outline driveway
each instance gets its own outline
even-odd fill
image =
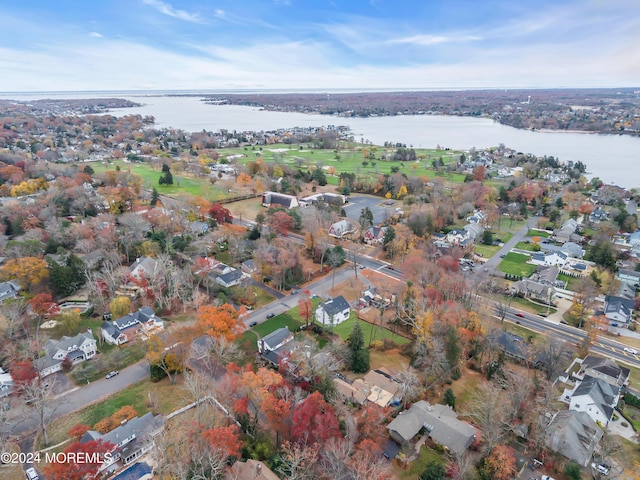
[[[371,211],[373,215],[373,222],[375,226],[382,223],[390,216],[397,204],[390,207],[385,207],[382,203],[386,200],[380,197],[361,195],[353,195],[349,197],[349,203],[343,207],[348,218],[358,221],[362,209],[368,207]]]

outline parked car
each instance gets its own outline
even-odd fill
[[[249,323],[249,327],[254,327],[258,325],[258,322],[257,321],[253,321]]]
[[[506,256],[506,254],[502,254],[501,253],[500,258],[505,258]]]
[[[636,349],[629,347],[624,347],[624,349],[623,350],[628,353],[636,355],[638,354],[638,351]]]
[[[31,467],[25,471],[26,476],[28,480],[39,480],[39,476],[35,468]]]
[[[114,377],[119,374],[119,371],[117,370],[115,370],[108,373],[105,378],[108,379]]]
[[[601,464],[592,463],[591,466],[593,470],[596,470],[604,475],[608,475],[609,471],[610,473],[611,466],[603,463]]]
[[[268,319],[275,317],[275,313],[268,313],[266,316],[267,320]]]
[[[541,480],[555,480],[554,478],[546,475],[542,475]]]

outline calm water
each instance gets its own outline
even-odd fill
[[[597,176],[607,183],[613,183],[629,188],[640,187],[640,138],[627,136],[542,132],[521,130],[499,124],[487,119],[441,116],[402,116],[367,118],[345,118],[322,115],[261,111],[257,108],[227,105],[207,105],[197,97],[177,97],[83,93],[78,95],[62,94],[50,95],[46,98],[84,98],[112,96],[122,97],[145,105],[137,108],[113,110],[114,115],[137,114],[154,116],[159,127],[172,127],[188,131],[215,130],[222,129],[244,131],[274,130],[280,128],[332,125],[349,125],[357,142],[362,138],[378,145],[386,141],[399,142],[416,147],[434,148],[438,145],[455,149],[482,148],[496,146],[501,143],[522,152],[538,155],[551,155],[562,161],[581,161],[586,164],[591,176]],[[5,98],[24,99],[40,98],[34,94],[24,95],[0,95]]]

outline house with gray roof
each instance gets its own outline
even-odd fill
[[[142,307],[137,311],[126,315],[111,322],[103,322],[101,329],[101,335],[104,340],[113,345],[119,345],[131,340],[137,336],[140,332],[147,335],[154,331],[160,331],[164,329],[164,323],[162,319],[156,316],[153,310],[149,307]]]
[[[603,432],[593,419],[585,412],[569,411],[561,411],[555,414],[545,431],[545,444],[549,449],[566,457],[584,467],[588,465],[599,442],[603,435]]]
[[[576,379],[583,380],[587,376],[595,378],[599,378],[616,387],[622,387],[628,385],[630,377],[630,369],[626,367],[618,365],[614,360],[590,354],[580,361],[580,368],[578,372],[573,375]]]
[[[42,378],[56,372],[62,370],[62,365],[65,360],[70,361],[73,365],[92,358],[97,353],[96,342],[90,330],[86,332],[82,332],[73,337],[63,336],[60,340],[50,339],[44,344],[45,355],[35,360],[33,363]]]
[[[523,279],[514,283],[511,287],[511,291],[526,298],[531,298],[544,303],[551,303],[555,296],[555,288],[546,283],[542,283],[527,279]]]
[[[352,223],[345,219],[337,222],[331,225],[328,230],[328,235],[337,238],[341,239],[345,236],[355,232],[355,228]]]
[[[152,277],[157,271],[158,267],[158,263],[154,258],[146,256],[138,257],[135,262],[129,267],[129,276],[135,277],[139,279]]]
[[[610,324],[620,327],[627,327],[630,323],[634,305],[634,301],[631,299],[610,295],[605,296],[604,309],[604,314]]]
[[[257,343],[259,353],[263,353],[267,351],[276,351],[287,343],[293,340],[293,334],[289,330],[287,326],[280,328],[260,339]]]
[[[97,440],[108,442],[114,445],[111,460],[105,463],[100,467],[99,472],[103,471],[107,469],[118,462],[122,462],[125,466],[130,464],[136,459],[151,449],[154,444],[154,439],[162,430],[164,426],[164,421],[161,415],[154,415],[150,412],[141,417],[136,417],[123,423],[119,426],[109,432],[104,434],[91,430],[87,431],[80,441],[82,443]]]
[[[280,193],[267,191],[262,194],[262,205],[266,207],[278,206],[283,207],[287,209],[291,209],[300,206],[300,204],[297,197]]]
[[[570,403],[570,410],[587,413],[595,422],[599,422],[606,427],[613,416],[614,409],[618,402],[620,393],[620,388],[612,385],[601,379],[592,377],[585,375],[584,379],[578,384],[571,394]]]
[[[315,314],[316,322],[322,325],[337,325],[348,319],[350,314],[350,306],[344,297],[342,295],[320,303],[317,308]]]
[[[16,298],[18,294],[21,289],[20,285],[16,282],[12,281],[6,282],[0,282],[0,304],[3,304],[7,300]]]
[[[217,276],[215,280],[218,284],[226,288],[229,288],[241,284],[244,277],[244,275],[241,269],[232,269],[232,270],[224,274]]]
[[[437,404],[432,405],[422,400],[413,404],[410,409],[400,413],[387,427],[391,437],[399,443],[409,442],[424,428],[427,434],[435,443],[456,454],[462,454],[474,441],[478,432],[473,426],[457,419],[457,415],[449,406]]]
[[[621,282],[626,283],[633,285],[640,284],[640,271],[631,270],[627,269],[620,268],[616,274],[616,278]]]

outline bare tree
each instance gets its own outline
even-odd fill
[[[315,468],[319,457],[319,448],[316,444],[309,446],[303,444],[297,444],[285,443],[282,448],[283,452],[279,457],[281,463],[276,472],[284,476],[288,480],[312,480],[317,478],[317,473]]]
[[[339,439],[331,439],[323,446],[321,454],[320,469],[322,473],[322,478],[328,480],[351,480],[349,465],[349,459],[352,453],[352,449],[351,442],[347,439],[341,438]]]
[[[507,413],[504,407],[505,400],[501,390],[489,384],[483,384],[473,394],[469,402],[467,410],[464,414],[472,418],[475,424],[482,430],[486,451],[490,451],[501,442],[505,435],[507,425]]]
[[[210,396],[212,384],[210,379],[199,373],[195,372],[185,371],[184,376],[184,380],[182,388],[187,391],[193,402],[197,402],[196,409],[196,421],[200,424],[204,406],[200,405],[209,394]]]
[[[59,399],[55,399],[53,395],[53,387],[47,382],[42,381],[40,377],[38,377],[26,384],[22,385],[22,397],[27,405],[30,405],[37,417],[38,426],[44,442],[45,446],[49,446],[48,428],[58,409],[63,404]]]
[[[510,422],[519,417],[523,414],[524,401],[531,394],[532,384],[530,378],[511,371],[507,371],[502,374],[496,376],[496,381],[501,388],[506,392],[506,396],[508,401],[507,405],[507,417]]]
[[[412,402],[416,400],[422,391],[423,385],[419,379],[417,373],[413,367],[404,365],[402,369],[398,373],[395,378],[401,384],[397,395],[401,402]]]

